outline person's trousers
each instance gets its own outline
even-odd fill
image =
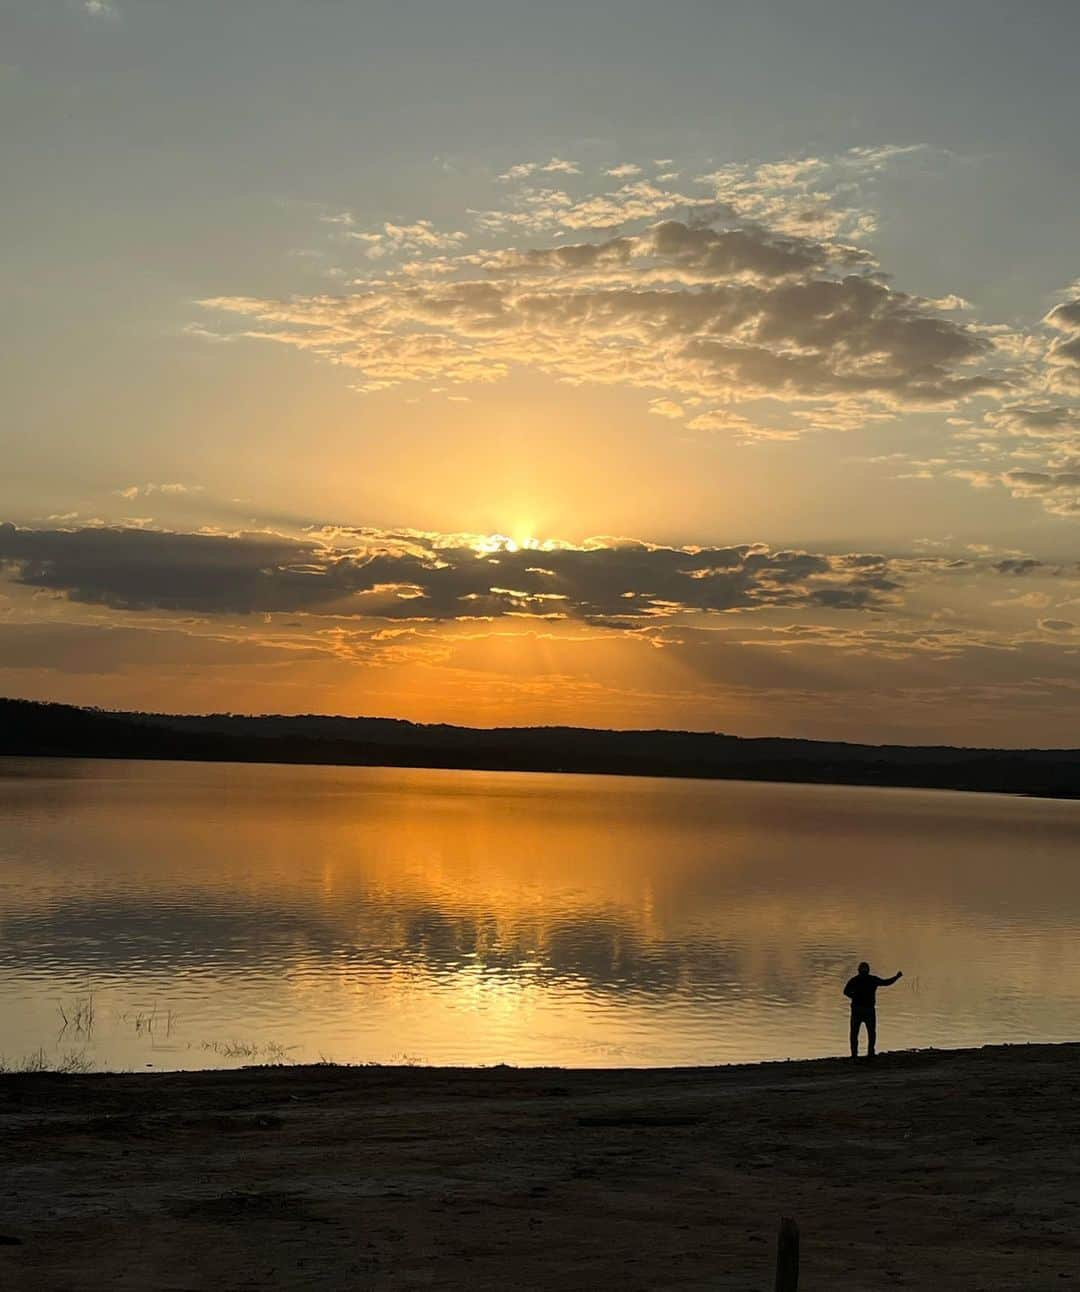
[[[876,1046],[876,1011],[874,1007],[864,1008],[853,1007],[851,1011],[850,1032],[850,1045],[852,1058],[857,1056],[860,1025],[865,1025],[867,1034],[868,1054],[874,1055]]]

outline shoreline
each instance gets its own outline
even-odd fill
[[[797,778],[751,774],[743,770],[735,772],[700,772],[607,768],[495,765],[487,764],[389,761],[321,760],[292,760],[283,757],[243,758],[210,755],[77,753],[59,752],[0,752],[0,768],[5,760],[140,763],[240,767],[274,767],[404,771],[457,772],[484,774],[582,776],[717,784],[766,784],[782,786],[954,793],[1051,802],[1080,802],[1080,789],[1019,788],[955,784],[938,784],[909,780],[833,780],[810,777]]]
[[[776,1230],[782,1215],[794,1216],[802,1230],[803,1287],[1057,1288],[1080,1267],[1080,1213],[1075,1136],[1080,1127],[1080,1043],[885,1052],[873,1064],[833,1058],[705,1068],[627,1069],[357,1067],[325,1065],[158,1073],[0,1076],[0,1157],[9,1193],[0,1228],[0,1284],[6,1288],[416,1288],[771,1288]]]

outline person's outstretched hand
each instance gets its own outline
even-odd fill
[[[903,977],[903,972],[902,970],[898,970],[896,975],[898,979]]]

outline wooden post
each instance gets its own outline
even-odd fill
[[[782,1218],[778,1238],[775,1292],[797,1292],[799,1273],[799,1228],[794,1219]]]

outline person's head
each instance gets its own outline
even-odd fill
[[[870,971],[870,965],[866,962],[861,962],[858,966],[858,973],[861,975],[868,975]]]

